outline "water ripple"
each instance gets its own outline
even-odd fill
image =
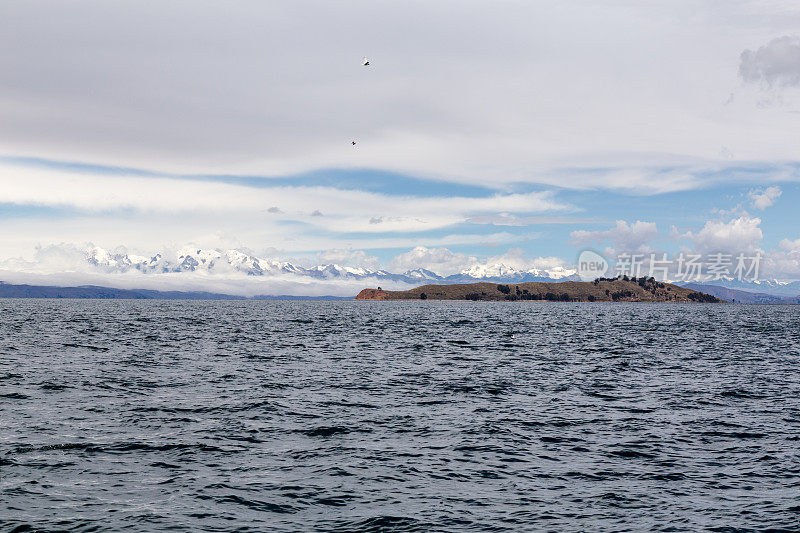
[[[0,310],[0,531],[343,531],[362,532],[582,530],[735,531],[800,529],[800,509],[795,500],[800,486],[800,306],[534,303],[523,305],[453,302],[251,302],[2,300]]]

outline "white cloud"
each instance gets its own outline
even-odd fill
[[[746,82],[758,82],[770,87],[779,86],[800,86],[800,37],[794,36],[783,36],[773,40],[754,51],[749,49],[742,52],[740,58],[739,74]]]
[[[526,270],[537,269],[541,270],[559,268],[566,268],[572,266],[568,262],[560,258],[552,256],[546,257],[529,257],[521,248],[512,248],[505,253],[500,255],[487,258],[483,263],[488,265],[497,264],[502,264],[520,270]]]
[[[606,253],[612,255],[616,252],[645,252],[651,250],[650,243],[658,237],[657,225],[652,222],[637,221],[631,224],[619,219],[615,227],[608,230],[592,231],[578,230],[571,233],[571,244],[578,246],[588,245],[594,243],[601,245],[608,243],[613,244],[613,249],[607,249]]]
[[[444,276],[457,273],[477,262],[477,258],[453,252],[446,248],[427,248],[423,246],[419,246],[407,252],[398,255],[391,260],[387,267],[392,272],[403,272],[418,268],[423,268]]]
[[[599,219],[577,218],[573,218],[550,216],[532,216],[522,217],[507,213],[497,213],[499,214],[478,215],[470,217],[467,222],[475,224],[488,224],[498,226],[516,226],[520,227],[538,224],[567,224],[594,223],[603,222]]]
[[[772,250],[765,254],[763,259],[761,268],[762,278],[772,278],[780,280],[788,280],[795,281],[800,279],[800,239],[793,241],[786,239],[781,241],[779,249]]]
[[[773,205],[778,198],[782,195],[782,191],[780,187],[776,186],[771,186],[764,189],[754,189],[749,191],[748,195],[751,200],[752,206],[758,209],[763,210]]]
[[[785,238],[780,241],[779,246],[782,249],[787,251],[792,252],[800,253],[800,239],[792,240]]]
[[[706,254],[720,252],[733,254],[738,253],[753,253],[759,250],[763,235],[760,227],[761,219],[745,215],[725,222],[721,220],[713,220],[707,221],[703,228],[697,233],[688,232],[683,236],[693,243],[695,251]]]
[[[786,238],[780,241],[778,249],[773,250],[766,254],[764,258],[762,271],[765,276],[781,280],[796,280],[800,279],[800,239],[791,240]]]
[[[390,290],[406,290],[413,286],[405,283],[367,278],[359,280],[317,280],[289,275],[263,278],[241,274],[228,276],[218,275],[209,276],[202,273],[168,273],[152,275],[135,272],[119,273],[105,273],[89,271],[45,272],[28,272],[0,267],[0,279],[8,283],[14,283],[57,286],[70,286],[93,285],[126,289],[146,289],[166,291],[202,291],[241,296],[278,295],[311,296],[329,295],[334,296],[355,296],[362,288],[379,285]]]
[[[361,250],[339,249],[329,249],[316,254],[318,264],[334,264],[346,266],[366,268],[374,270],[378,268],[380,263],[377,257],[372,256]]]
[[[476,257],[454,252],[446,248],[435,248],[431,249],[420,246],[395,257],[388,265],[389,270],[401,272],[417,268],[424,268],[444,276],[470,271],[476,275],[501,275],[509,270],[524,271],[536,270],[561,272],[572,267],[570,263],[558,257],[529,257],[522,249],[512,248],[500,255],[480,259]]]

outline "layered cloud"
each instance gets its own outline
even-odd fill
[[[416,245],[437,246],[470,243],[502,244],[514,239],[511,234],[501,231],[472,233],[456,226],[467,224],[475,231],[484,224],[475,218],[503,213],[529,218],[533,213],[569,213],[576,208],[559,200],[553,192],[497,193],[486,191],[480,196],[417,196],[324,186],[273,185],[268,180],[222,181],[218,180],[69,171],[6,164],[0,166],[0,205],[14,206],[14,216],[0,219],[0,259],[37,243],[95,241],[111,247],[122,241],[131,247],[149,249],[166,244],[192,241],[207,246],[247,246],[255,248],[276,247],[291,251],[315,252],[333,248],[407,248]]]
[[[567,205],[557,202],[552,193],[498,194],[482,198],[468,197],[427,197],[395,196],[329,187],[270,186],[263,182],[252,186],[214,181],[156,177],[116,176],[53,171],[24,167],[0,166],[0,203],[74,209],[94,213],[124,210],[159,213],[177,213],[245,214],[265,218],[287,214],[305,219],[309,223],[322,225],[343,231],[376,231],[376,225],[382,231],[437,228],[465,221],[470,214],[499,211],[523,213],[570,209]],[[337,220],[322,220],[335,215]]]
[[[634,188],[656,192],[701,187],[706,173],[743,162],[796,161],[796,117],[766,111],[728,96],[738,87],[737,71],[748,81],[787,85],[795,83],[797,38],[787,34],[800,23],[800,7],[792,4],[744,0],[725,4],[678,1],[660,4],[576,2],[511,2],[499,9],[490,3],[468,1],[460,4],[414,1],[400,4],[362,1],[339,4],[311,1],[268,3],[247,0],[228,5],[166,1],[155,6],[131,0],[104,4],[88,0],[46,3],[4,0],[0,22],[0,140],[6,155],[21,155],[186,173],[251,173],[275,176],[322,168],[378,168],[438,179],[472,183],[532,182],[573,187]],[[360,65],[363,54],[371,58],[370,68]]]

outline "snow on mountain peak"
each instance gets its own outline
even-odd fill
[[[501,261],[474,264],[457,274],[445,277],[423,267],[417,268],[401,273],[330,263],[306,268],[273,258],[258,257],[249,251],[241,249],[229,249],[199,248],[195,246],[185,246],[172,250],[167,249],[149,256],[130,254],[123,248],[112,251],[91,244],[79,249],[71,248],[92,269],[107,273],[139,272],[145,274],[159,274],[197,272],[220,275],[241,275],[263,277],[277,276],[308,277],[323,280],[383,280],[418,285],[427,282],[460,283],[481,280],[503,282],[521,282],[535,278],[541,280],[571,279],[575,274],[575,270],[561,266],[543,269],[531,268],[517,268]]]
[[[497,263],[477,264],[461,271],[460,274],[477,279],[490,278],[518,278],[531,277],[548,278],[556,280],[576,275],[576,270],[557,266],[547,269],[539,269],[535,268],[525,269],[520,269],[501,263]]]

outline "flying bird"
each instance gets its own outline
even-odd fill
[[[364,57],[362,61],[362,65],[365,66],[369,66],[370,64],[370,63],[367,57]]]
[[[356,145],[356,141],[352,140],[354,141],[351,141],[351,143],[354,147]]]

